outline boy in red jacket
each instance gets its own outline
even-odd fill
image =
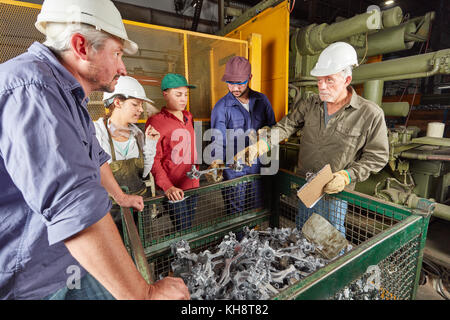
[[[184,198],[184,190],[190,189],[199,187],[199,180],[187,177],[186,173],[190,171],[197,158],[195,143],[195,137],[192,114],[185,109],[188,99],[188,89],[196,87],[188,84],[184,76],[177,74],[169,73],[163,79],[161,83],[161,87],[166,104],[159,113],[149,118],[146,124],[146,128],[150,125],[160,132],[160,138],[157,144],[157,149],[152,170],[156,185],[163,190],[169,201],[165,205],[175,226],[177,231],[183,230],[190,227],[195,213],[195,207],[197,203],[197,195]]]

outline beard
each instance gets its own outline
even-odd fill
[[[337,98],[337,94],[333,94],[329,92],[320,92],[319,90],[319,96],[321,101],[333,103],[335,102]]]
[[[106,83],[100,79],[103,73],[101,71],[98,67],[91,65],[89,68],[88,81],[92,84],[94,89],[92,90],[97,91],[108,92],[110,93],[114,91],[115,87],[120,76],[119,74],[116,74],[110,82]],[[113,82],[116,81],[116,83]]]
[[[245,90],[241,91],[236,91],[238,90],[232,91],[232,93],[236,98],[240,98],[241,97],[247,93],[249,89],[249,88],[248,86]]]

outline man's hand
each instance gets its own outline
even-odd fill
[[[147,299],[152,300],[190,300],[190,295],[188,289],[181,278],[170,277],[166,277],[160,280],[149,286],[149,290],[147,295]]]
[[[156,141],[160,138],[160,133],[154,128],[150,125],[149,125],[145,131],[145,136],[150,139]]]
[[[184,197],[184,193],[182,189],[177,188],[174,186],[171,187],[165,191],[165,195],[170,199],[168,200],[175,201],[182,200]]]
[[[205,176],[208,182],[219,182],[223,180],[223,170],[214,170],[216,171],[206,173]],[[225,167],[225,166],[222,160],[218,159],[213,161],[212,161],[211,165],[208,167],[208,171],[210,169],[221,168]]]
[[[246,164],[248,166],[252,166],[252,165],[256,158],[264,154],[270,150],[269,147],[268,143],[264,140],[263,139],[259,139],[256,143],[249,146],[244,149],[236,154],[233,161]]]
[[[346,170],[342,170],[337,172],[333,173],[333,178],[326,186],[325,184],[324,191],[325,193],[332,194],[340,192],[350,183],[350,177]]]
[[[117,204],[123,207],[130,207],[135,209],[139,211],[143,211],[144,207],[143,197],[135,195],[130,195],[123,193],[113,198]]]

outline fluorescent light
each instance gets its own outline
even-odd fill
[[[386,0],[384,4],[386,5],[390,5],[394,3],[394,0],[387,0],[387,2]]]

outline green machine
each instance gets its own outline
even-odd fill
[[[368,57],[410,49],[415,42],[425,42],[429,36],[430,25],[435,16],[435,12],[430,12],[421,17],[406,19],[400,7],[395,7],[385,11],[368,8],[368,12],[347,19],[340,19],[332,24],[314,24],[293,30],[290,39],[290,70],[289,93],[290,105],[294,105],[300,98],[317,92],[315,78],[309,75],[321,51],[333,42],[344,41],[355,47],[361,65],[353,70],[353,85],[363,85],[363,97],[379,104],[388,116],[407,116],[410,108],[408,102],[382,103],[382,97],[384,82],[389,81],[420,78],[450,73],[450,49],[373,63],[366,63]],[[356,191],[412,208],[430,207],[436,217],[450,220],[449,192],[450,184],[450,139],[440,138],[417,137],[417,128],[395,128],[389,132],[390,150],[390,162],[383,171],[370,177],[367,181],[357,184]],[[281,167],[294,169],[297,162],[298,140],[301,135],[301,130],[296,137],[292,138],[281,147]]]

